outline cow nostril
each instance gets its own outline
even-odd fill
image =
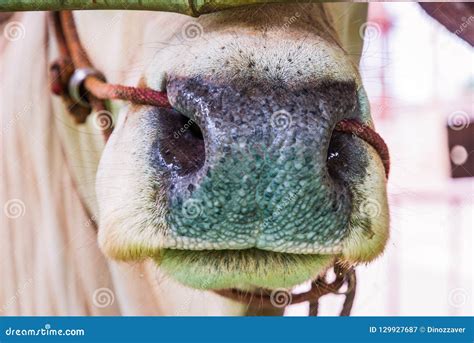
[[[366,172],[367,154],[364,146],[361,142],[361,140],[354,135],[334,130],[329,145],[327,155],[327,170],[332,179],[337,182],[348,182],[356,180],[364,176]]]
[[[339,178],[341,170],[346,167],[346,158],[345,160],[346,149],[342,135],[342,134],[334,130],[328,147],[327,156],[327,169],[330,176],[334,179]]]
[[[160,136],[159,153],[169,168],[180,176],[183,176],[195,173],[203,167],[205,160],[205,148],[204,137],[200,127],[194,120],[187,117],[175,110],[170,110],[162,116],[160,116]]]

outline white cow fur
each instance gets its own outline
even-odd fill
[[[94,126],[92,115],[86,125],[77,126],[66,112],[60,100],[51,95],[48,84],[48,65],[57,55],[54,37],[49,31],[45,13],[17,13],[10,21],[19,21],[24,28],[24,38],[11,42],[0,36],[0,112],[2,120],[2,138],[1,205],[5,206],[0,231],[0,315],[226,315],[241,314],[244,308],[209,292],[196,291],[181,286],[159,273],[154,266],[146,262],[130,264],[114,262],[106,259],[98,248],[97,239],[92,223],[98,214],[94,186],[98,163],[104,146],[101,134]],[[111,83],[135,84],[157,49],[167,49],[167,39],[173,36],[183,23],[192,19],[180,15],[148,12],[134,12],[103,11],[76,14],[79,32],[84,45],[96,67],[103,72]],[[328,5],[336,21],[336,25],[344,47],[352,54],[360,51],[361,43],[357,30],[365,17],[366,5]],[[12,203],[12,199],[18,199],[25,209],[18,218],[8,218],[5,212]],[[100,295],[105,292],[114,299],[102,305]],[[360,18],[356,24],[349,19]]]

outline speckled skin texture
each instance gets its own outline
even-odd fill
[[[170,237],[176,240],[178,248],[235,249],[257,248],[274,251],[296,253],[341,252],[341,242],[347,235],[351,198],[350,193],[343,180],[333,178],[328,171],[327,160],[329,144],[335,124],[343,118],[360,116],[355,83],[322,82],[318,85],[303,84],[297,89],[290,89],[281,84],[262,84],[234,80],[227,86],[217,86],[200,79],[177,79],[169,80],[167,89],[177,111],[193,121],[201,129],[202,138],[195,135],[170,135],[168,128],[169,110],[157,110],[157,124],[164,130],[158,135],[151,161],[155,167],[169,174],[168,204],[169,210],[167,220],[170,224]],[[203,143],[206,149],[189,153],[191,148]],[[364,153],[359,162],[364,171]]]
[[[383,166],[375,150],[358,137],[333,132],[336,122],[346,118],[354,118],[372,126],[367,99],[356,68],[340,46],[330,20],[322,4],[306,5],[266,5],[264,13],[249,9],[222,12],[191,20],[204,28],[202,38],[184,42],[180,33],[167,36],[167,48],[154,55],[141,80],[152,88],[167,91],[174,110],[135,106],[123,109],[102,158],[97,180],[100,215],[99,243],[109,257],[124,260],[134,260],[151,257],[169,276],[188,286],[204,289],[268,287],[291,287],[320,275],[337,259],[347,264],[371,261],[382,252],[388,237],[388,213]],[[176,17],[172,24],[177,32],[191,19]],[[282,25],[296,12],[298,19],[283,31]]]

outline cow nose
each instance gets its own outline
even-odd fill
[[[355,84],[348,82],[326,82],[295,89],[279,85],[257,84],[250,85],[246,82],[234,82],[230,85],[215,84],[198,78],[186,79],[173,77],[168,84],[168,95],[174,108],[158,116],[161,133],[156,152],[169,174],[168,221],[172,235],[180,248],[192,249],[187,243],[194,241],[199,242],[200,249],[240,249],[256,247],[261,249],[285,252],[334,252],[345,237],[350,213],[350,195],[337,170],[332,171],[330,146],[334,127],[339,120],[356,115],[357,99]]]
[[[196,118],[183,115],[181,112],[174,110],[162,109],[157,117],[160,130],[159,139],[157,142],[158,148],[156,152],[158,157],[165,163],[167,168],[175,179],[189,178],[196,174],[203,167],[205,160],[205,146],[204,137],[200,127],[196,122]]]

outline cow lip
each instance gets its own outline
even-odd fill
[[[164,249],[154,258],[158,266],[168,275],[183,285],[198,289],[210,290],[236,288],[246,290],[257,288],[273,289],[278,288],[290,288],[308,281],[313,280],[324,273],[335,261],[338,255],[330,254],[296,254],[267,251],[255,248],[240,250],[202,250],[198,251],[190,250]]]
[[[258,241],[238,242],[243,236],[242,235],[234,241],[209,241],[194,239],[187,237],[180,237],[169,235],[166,242],[162,247],[171,250],[192,252],[219,251],[223,253],[228,252],[242,252],[254,250],[263,254],[268,253],[295,255],[337,255],[342,253],[345,242],[345,239],[336,244],[331,244],[327,246],[321,245],[317,243],[304,243],[290,242],[283,240],[272,242],[269,244],[264,244]]]

